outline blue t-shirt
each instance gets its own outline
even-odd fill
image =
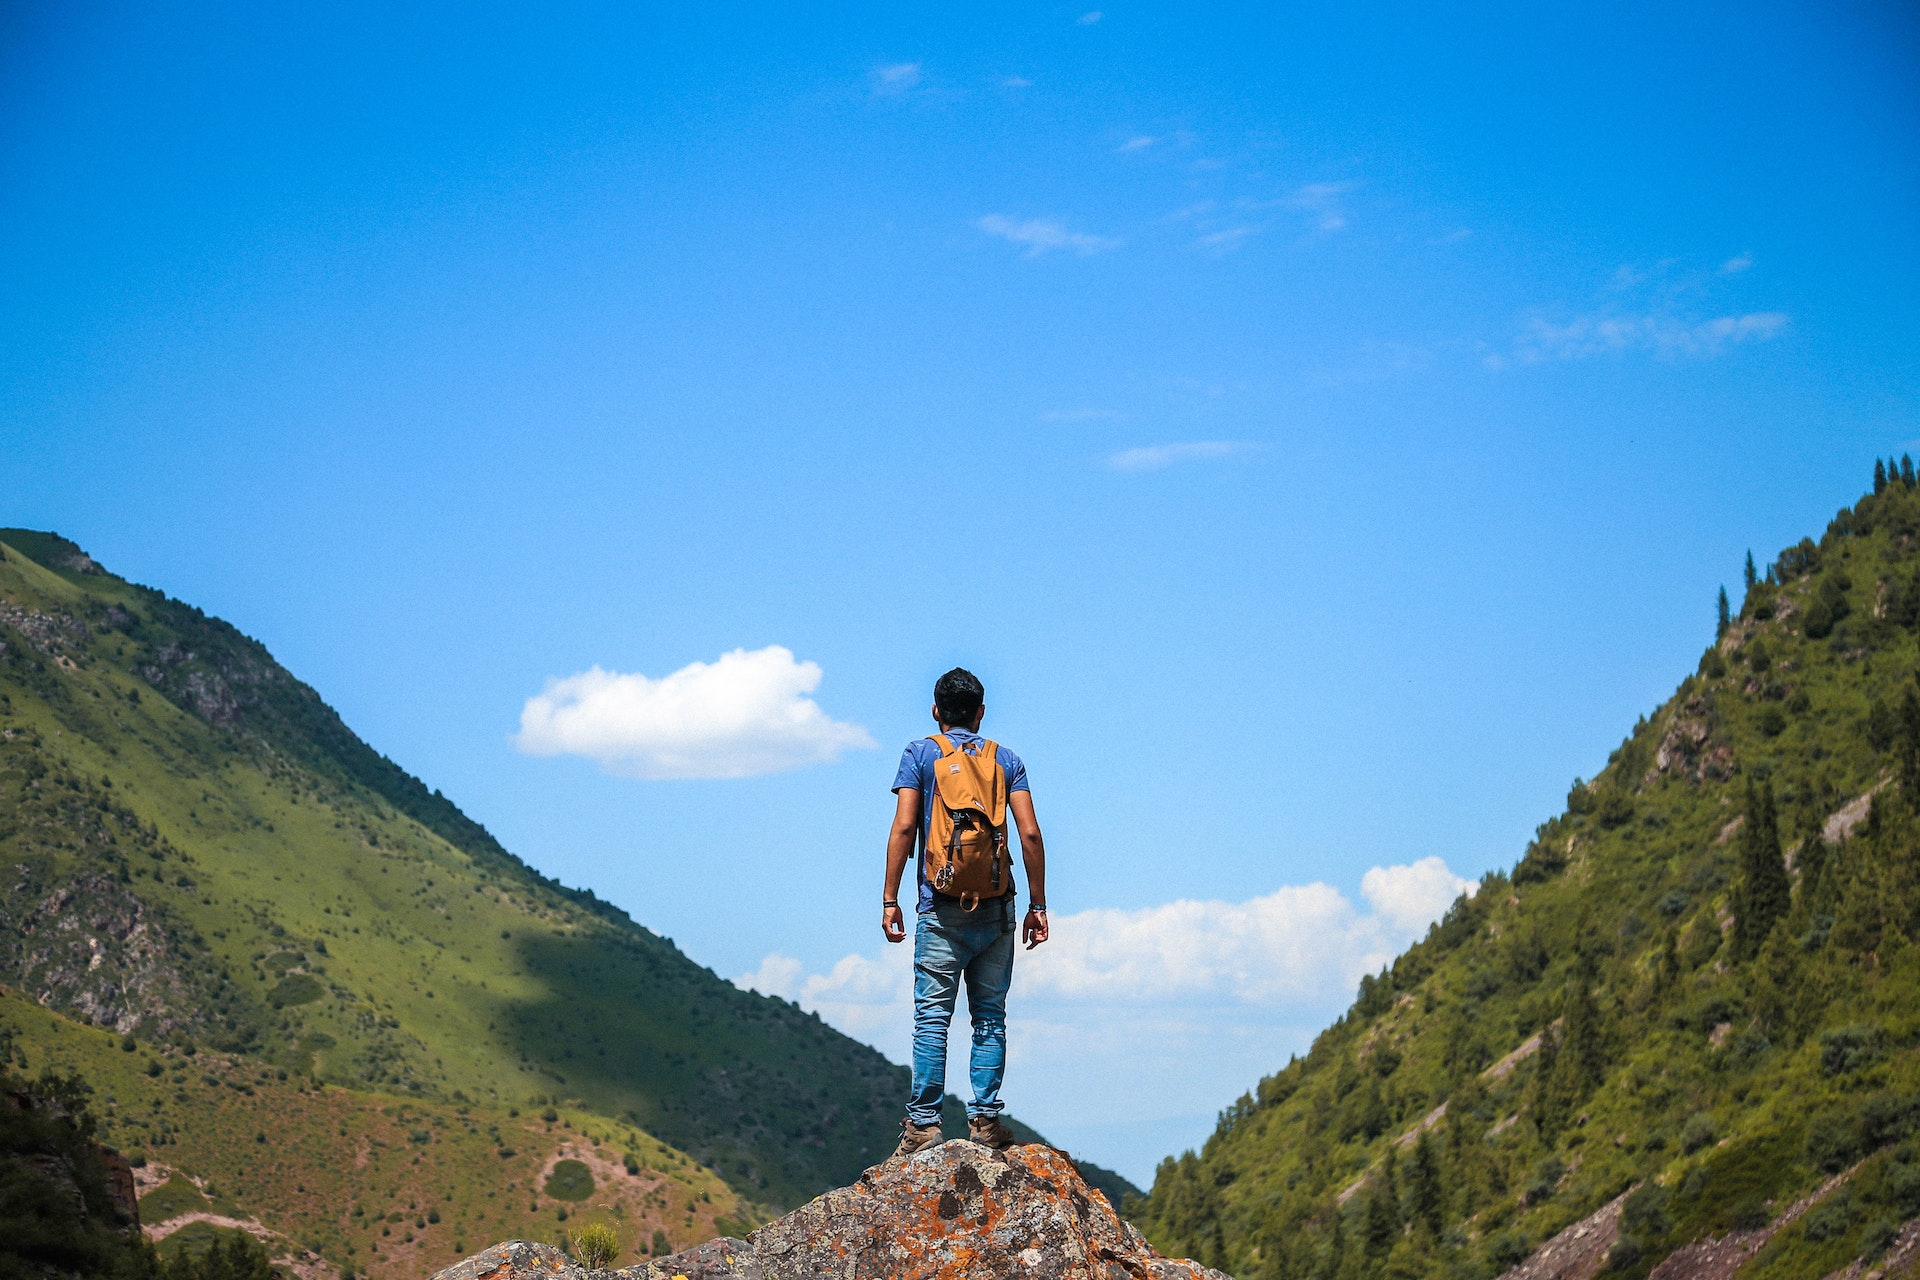
[[[909,744],[903,753],[891,790],[915,789],[922,795],[916,871],[918,888],[917,911],[923,914],[932,911],[938,901],[957,902],[958,898],[935,890],[927,879],[924,853],[931,816],[931,806],[926,799],[934,784],[934,766],[942,753],[939,744],[930,738],[922,738]],[[1030,790],[1024,764],[1017,755],[1004,745],[997,744],[996,758],[1007,779],[1008,793]],[[983,736],[956,728],[943,730],[945,735],[964,750],[977,753],[977,744],[985,741]],[[1010,876],[1008,893],[1015,890]]]

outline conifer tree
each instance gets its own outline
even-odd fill
[[[1920,806],[1920,699],[1911,685],[1904,691],[1899,711],[1899,736],[1897,742],[1900,763],[1902,792],[1910,805]]]
[[[1728,596],[1723,584],[1719,590],[1717,605],[1717,615],[1716,640],[1724,637],[1730,626],[1730,604]]]
[[[1338,1280],[1344,1269],[1346,1250],[1346,1243],[1344,1227],[1344,1214],[1337,1206],[1332,1213],[1332,1228],[1326,1251],[1321,1260],[1315,1280]]]
[[[1756,567],[1751,551],[1747,551],[1743,574],[1745,589],[1749,594],[1758,582],[1758,575]]]
[[[1795,864],[1800,873],[1799,881],[1800,899],[1803,910],[1807,910],[1818,895],[1828,856],[1828,850],[1823,838],[1822,824],[1816,819],[1795,858]]]
[[[1604,1069],[1605,1049],[1598,1009],[1593,1000],[1590,987],[1591,974],[1583,973],[1574,980],[1568,995],[1559,1067],[1565,1078],[1567,1101],[1570,1108],[1600,1083]]]
[[[1873,474],[1873,493],[1878,494],[1884,491],[1887,479],[1885,466],[1881,459],[1876,458]]]
[[[1746,960],[1756,955],[1775,922],[1791,909],[1791,883],[1786,873],[1777,824],[1773,794],[1770,781],[1756,785],[1748,781],[1747,810],[1741,834],[1741,858],[1744,875],[1735,895],[1735,957]]]
[[[1410,1165],[1408,1183],[1408,1214],[1415,1224],[1437,1238],[1443,1229],[1445,1200],[1438,1163],[1427,1131],[1422,1130],[1416,1143]]]
[[[1540,1032],[1540,1045],[1534,1056],[1535,1066],[1526,1109],[1540,1136],[1542,1143],[1550,1147],[1557,1137],[1566,1117],[1559,1066],[1560,1046],[1554,1027],[1548,1026]]]
[[[1914,466],[1910,455],[1903,453],[1900,464],[1900,474],[1903,485],[1910,489],[1915,487],[1916,482]]]
[[[1375,1259],[1384,1258],[1400,1235],[1401,1221],[1394,1148],[1389,1143],[1380,1173],[1375,1179],[1366,1210],[1364,1243],[1367,1256]]]

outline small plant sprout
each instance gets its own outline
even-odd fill
[[[580,1228],[572,1237],[574,1255],[583,1267],[589,1270],[602,1270],[610,1266],[620,1251],[619,1237],[613,1227],[604,1221],[594,1221]]]

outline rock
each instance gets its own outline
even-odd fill
[[[1499,1280],[1594,1280],[1605,1264],[1610,1250],[1619,1237],[1619,1223],[1627,1195],[1623,1193],[1594,1213],[1558,1233],[1520,1264],[1502,1275]]]
[[[871,1169],[853,1186],[832,1191],[741,1239],[724,1238],[603,1276],[634,1280],[942,1280],[1031,1277],[1035,1280],[1228,1280],[1193,1261],[1164,1258],[1089,1185],[1064,1153],[1042,1145],[1016,1146],[1002,1153],[961,1139]],[[496,1246],[439,1273],[432,1280],[586,1280],[588,1274],[551,1246],[515,1241]]]

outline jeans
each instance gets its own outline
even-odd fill
[[[914,1022],[911,1093],[906,1116],[917,1127],[940,1123],[946,1071],[948,1029],[961,980],[965,980],[972,1031],[970,1072],[973,1100],[968,1108],[969,1116],[994,1116],[1003,1109],[998,1095],[1004,1075],[1006,1052],[1005,1007],[1014,958],[1015,898],[1009,894],[966,911],[957,903],[943,903],[918,917],[915,940]]]

